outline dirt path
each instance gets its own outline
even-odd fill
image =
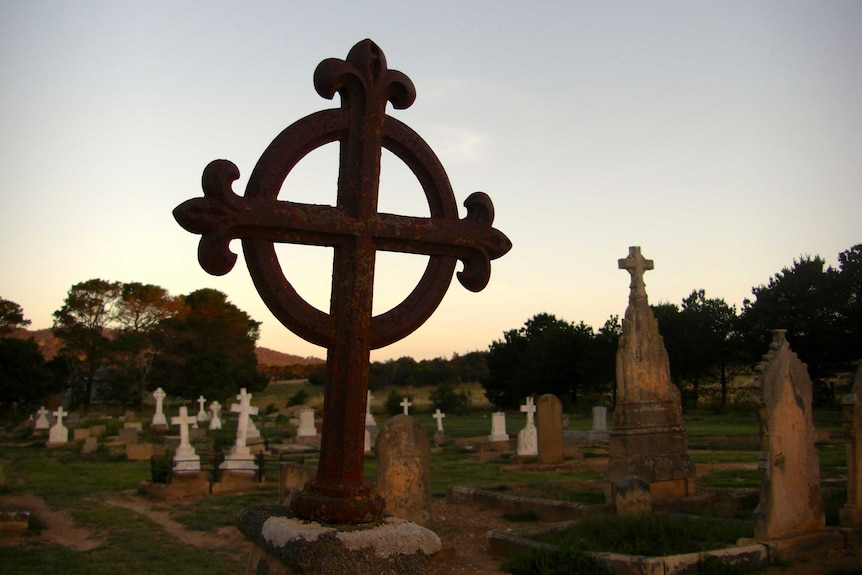
[[[0,545],[18,545],[36,540],[41,542],[62,545],[80,551],[88,551],[103,545],[107,540],[106,534],[93,530],[76,526],[69,511],[65,510],[56,511],[49,509],[43,499],[31,494],[9,495],[0,496],[0,509],[29,511],[34,516],[45,526],[39,535],[15,537],[6,537],[0,538]]]

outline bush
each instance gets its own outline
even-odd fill
[[[403,413],[403,408],[400,404],[402,400],[406,397],[411,403],[414,397],[410,394],[406,394],[395,389],[392,389],[387,397],[384,408],[387,414],[393,416]]]
[[[292,406],[301,405],[305,404],[310,395],[305,388],[299,388],[295,393],[291,395],[287,402],[288,407]]]
[[[468,410],[472,402],[469,390],[456,387],[448,383],[437,386],[429,394],[429,399],[432,405],[432,409],[439,409],[445,413],[462,414]]]

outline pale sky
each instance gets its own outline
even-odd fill
[[[0,297],[20,303],[33,328],[46,328],[72,285],[92,278],[158,284],[176,295],[214,287],[263,325],[260,345],[293,354],[325,357],[325,351],[292,335],[270,314],[254,289],[237,241],[238,263],[226,277],[208,276],[197,263],[198,236],[184,231],[172,218],[173,207],[202,193],[199,179],[206,164],[221,157],[236,163],[243,177],[232,187],[240,196],[260,154],[283,128],[312,112],[341,105],[317,96],[311,77],[321,59],[344,58],[355,43],[369,37],[385,52],[389,67],[410,76],[418,92],[412,108],[388,111],[423,136],[445,165],[459,204],[472,192],[485,191],[494,201],[497,227],[511,238],[513,251],[493,263],[490,283],[482,293],[467,292],[455,279],[436,314],[412,336],[372,354],[377,361],[407,355],[422,359],[480,350],[541,311],[599,328],[611,314],[624,314],[630,277],[616,265],[634,244],[656,265],[645,277],[650,301],[678,303],[695,288],[739,306],[752,290],[802,254],[818,254],[837,266],[837,254],[862,240],[862,1],[589,2],[459,1],[326,2],[0,1]],[[311,304],[328,312],[331,259],[329,248],[279,247],[284,273]],[[322,204],[334,203],[338,148],[331,144],[306,158],[285,182],[280,199]],[[425,266],[424,257],[381,253],[375,285],[375,314],[389,309],[409,293]],[[423,193],[409,171],[392,156],[384,156],[380,209],[392,213],[427,214]]]

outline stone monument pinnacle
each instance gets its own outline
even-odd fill
[[[642,256],[640,246],[631,246],[629,249],[629,255],[625,258],[618,259],[618,265],[619,269],[625,269],[631,274],[630,293],[630,301],[636,298],[647,298],[643,276],[645,272],[654,269],[654,265],[653,260],[646,259]]]

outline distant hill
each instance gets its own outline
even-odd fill
[[[303,357],[285,353],[262,347],[256,347],[257,362],[262,366],[276,367],[294,365],[311,365],[324,364],[325,360],[314,357]],[[31,330],[23,329],[16,329],[11,336],[23,339],[32,339],[36,342],[45,358],[49,361],[56,356],[62,344],[59,339],[55,337],[50,329]]]
[[[256,349],[256,354],[258,362],[261,366],[271,366],[275,367],[279,366],[300,365],[315,365],[325,363],[325,360],[314,357],[303,357],[285,353],[258,346]]]

